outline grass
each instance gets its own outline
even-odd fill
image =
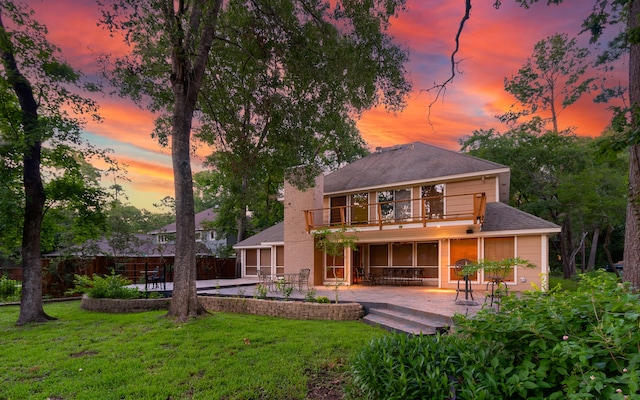
[[[564,277],[557,275],[551,275],[549,279],[549,288],[554,288],[559,285],[563,290],[575,292],[578,288],[580,280],[580,273],[570,279],[565,279]],[[597,275],[598,271],[590,271],[585,274],[588,275]]]
[[[19,310],[17,306],[0,307],[0,399],[287,399],[306,399],[310,379],[327,374],[343,376],[349,359],[373,338],[382,336],[386,332],[359,322],[299,321],[257,316],[217,313],[181,325],[164,318],[165,311],[147,312],[131,314],[106,314],[81,310],[78,301],[45,304],[45,311],[59,320],[46,323],[15,327]]]
[[[559,285],[563,290],[572,291],[576,291],[578,287],[579,279],[566,279],[561,276],[550,276],[549,281],[549,288],[554,288]]]

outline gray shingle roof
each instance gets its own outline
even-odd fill
[[[560,230],[560,226],[505,204],[496,202],[492,202],[486,204],[486,210],[484,223],[481,232],[520,230],[547,230],[555,232]]]
[[[439,178],[460,175],[485,173],[490,171],[503,170],[509,168],[503,165],[464,154],[419,142],[415,142],[378,150],[346,166],[327,175],[324,179],[325,193],[332,193],[389,185],[393,185],[411,182],[435,180]]]
[[[246,247],[259,246],[263,243],[273,243],[284,242],[284,222],[281,222],[256,234],[240,242],[233,246],[235,248]]]
[[[202,222],[209,221],[215,221],[217,217],[217,213],[213,211],[213,208],[210,208],[195,214],[195,222],[196,230],[203,230]],[[150,234],[167,233],[176,233],[176,222],[174,222],[161,228],[150,232]]]

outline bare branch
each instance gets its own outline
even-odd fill
[[[451,71],[450,75],[443,83],[434,85],[434,86],[426,90],[426,92],[431,92],[432,90],[436,90],[435,98],[431,101],[428,107],[428,115],[427,117],[430,125],[432,125],[430,117],[433,105],[439,100],[441,96],[444,97],[447,85],[452,82],[456,75],[456,68],[460,61],[456,61],[456,56],[460,47],[460,38],[466,21],[470,18],[471,0],[465,0],[465,13],[460,22],[458,30],[455,36],[455,47],[450,57]]]

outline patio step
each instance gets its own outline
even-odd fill
[[[405,333],[413,335],[421,334],[426,335],[430,335],[434,334],[438,331],[446,331],[452,324],[451,318],[446,316],[384,303],[363,303],[366,313],[362,321],[373,326],[378,326],[393,332]]]

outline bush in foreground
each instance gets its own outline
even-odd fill
[[[103,277],[95,274],[91,277],[76,274],[74,280],[75,288],[70,291],[70,293],[83,293],[92,298],[130,299],[142,298],[143,294],[138,289],[126,287],[132,283],[132,282],[124,276],[116,274],[112,270],[112,273]]]
[[[553,291],[546,293],[536,291],[524,293],[521,298],[510,296],[504,299],[499,313],[491,309],[482,310],[474,317],[456,316],[456,331],[447,336],[385,337],[373,342],[357,356],[352,365],[354,383],[363,396],[370,399],[420,399],[424,398],[459,399],[521,398],[570,399],[596,398],[619,399],[640,399],[639,353],[640,333],[640,298],[625,284],[620,284],[614,274],[601,273],[582,277],[577,292]]]

